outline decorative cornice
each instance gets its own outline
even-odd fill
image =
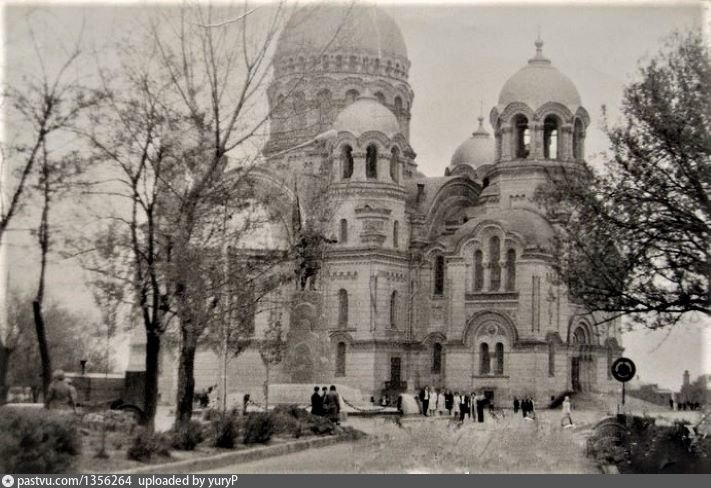
[[[478,302],[482,302],[495,301],[499,302],[504,301],[517,302],[520,294],[516,291],[511,292],[483,292],[465,293],[465,301]]]

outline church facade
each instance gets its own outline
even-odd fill
[[[442,168],[443,175],[428,177],[418,171],[409,129],[414,93],[408,81],[410,66],[406,45],[395,20],[378,7],[358,4],[351,7],[326,4],[299,8],[285,26],[275,51],[273,77],[267,96],[273,114],[261,172],[265,181],[284,187],[284,206],[298,204],[305,225],[317,225],[332,242],[322,246],[319,272],[302,287],[298,283],[278,291],[283,305],[262,310],[255,315],[255,337],[276,320],[285,325],[287,348],[282,363],[272,369],[271,382],[304,385],[340,384],[367,397],[428,386],[455,390],[484,391],[501,403],[526,394],[542,401],[567,390],[609,392],[617,387],[609,374],[609,364],[621,354],[617,321],[605,321],[574,302],[554,272],[552,250],[555,227],[533,197],[537,188],[558,172],[583,172],[585,134],[590,120],[574,84],[545,57],[541,40],[536,41],[533,56],[502,86],[497,104]],[[246,350],[228,365],[228,391],[260,398],[265,369],[256,350]],[[200,351],[196,363],[197,388],[217,383],[219,360],[213,351]],[[167,349],[162,358],[161,391],[163,400],[173,400],[177,369],[170,366],[175,359]]]

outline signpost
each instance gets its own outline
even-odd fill
[[[616,380],[622,383],[622,406],[624,411],[625,399],[625,383],[633,379],[636,373],[636,367],[633,361],[628,358],[621,357],[614,361],[611,367],[611,374]]]

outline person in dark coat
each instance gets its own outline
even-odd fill
[[[453,393],[449,390],[447,390],[444,395],[444,404],[445,408],[448,412],[448,415],[451,416],[453,407],[454,397]]]
[[[478,423],[484,423],[484,405],[486,401],[484,395],[480,393],[478,393],[475,398],[476,405],[476,411],[477,419]]]
[[[423,414],[424,416],[428,416],[428,412],[429,404],[431,396],[431,391],[430,391],[428,386],[425,386],[424,389],[421,394],[421,399]]]
[[[339,424],[340,422],[340,400],[335,385],[331,385],[329,390],[324,401],[324,409],[328,418],[334,423]]]
[[[323,416],[323,399],[319,392],[319,386],[314,386],[314,392],[311,397],[311,413],[314,415]]]
[[[462,393],[459,407],[460,415],[460,422],[464,421],[465,414],[470,416],[470,397],[467,393]]]
[[[517,414],[520,406],[519,399],[516,397],[514,397],[513,402],[513,410],[514,414]]]

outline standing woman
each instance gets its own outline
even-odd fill
[[[433,389],[430,393],[430,397],[428,411],[430,416],[436,416],[437,414],[439,395],[436,390]]]
[[[459,392],[455,392],[454,394],[453,401],[453,414],[455,417],[459,417],[461,398]]]

